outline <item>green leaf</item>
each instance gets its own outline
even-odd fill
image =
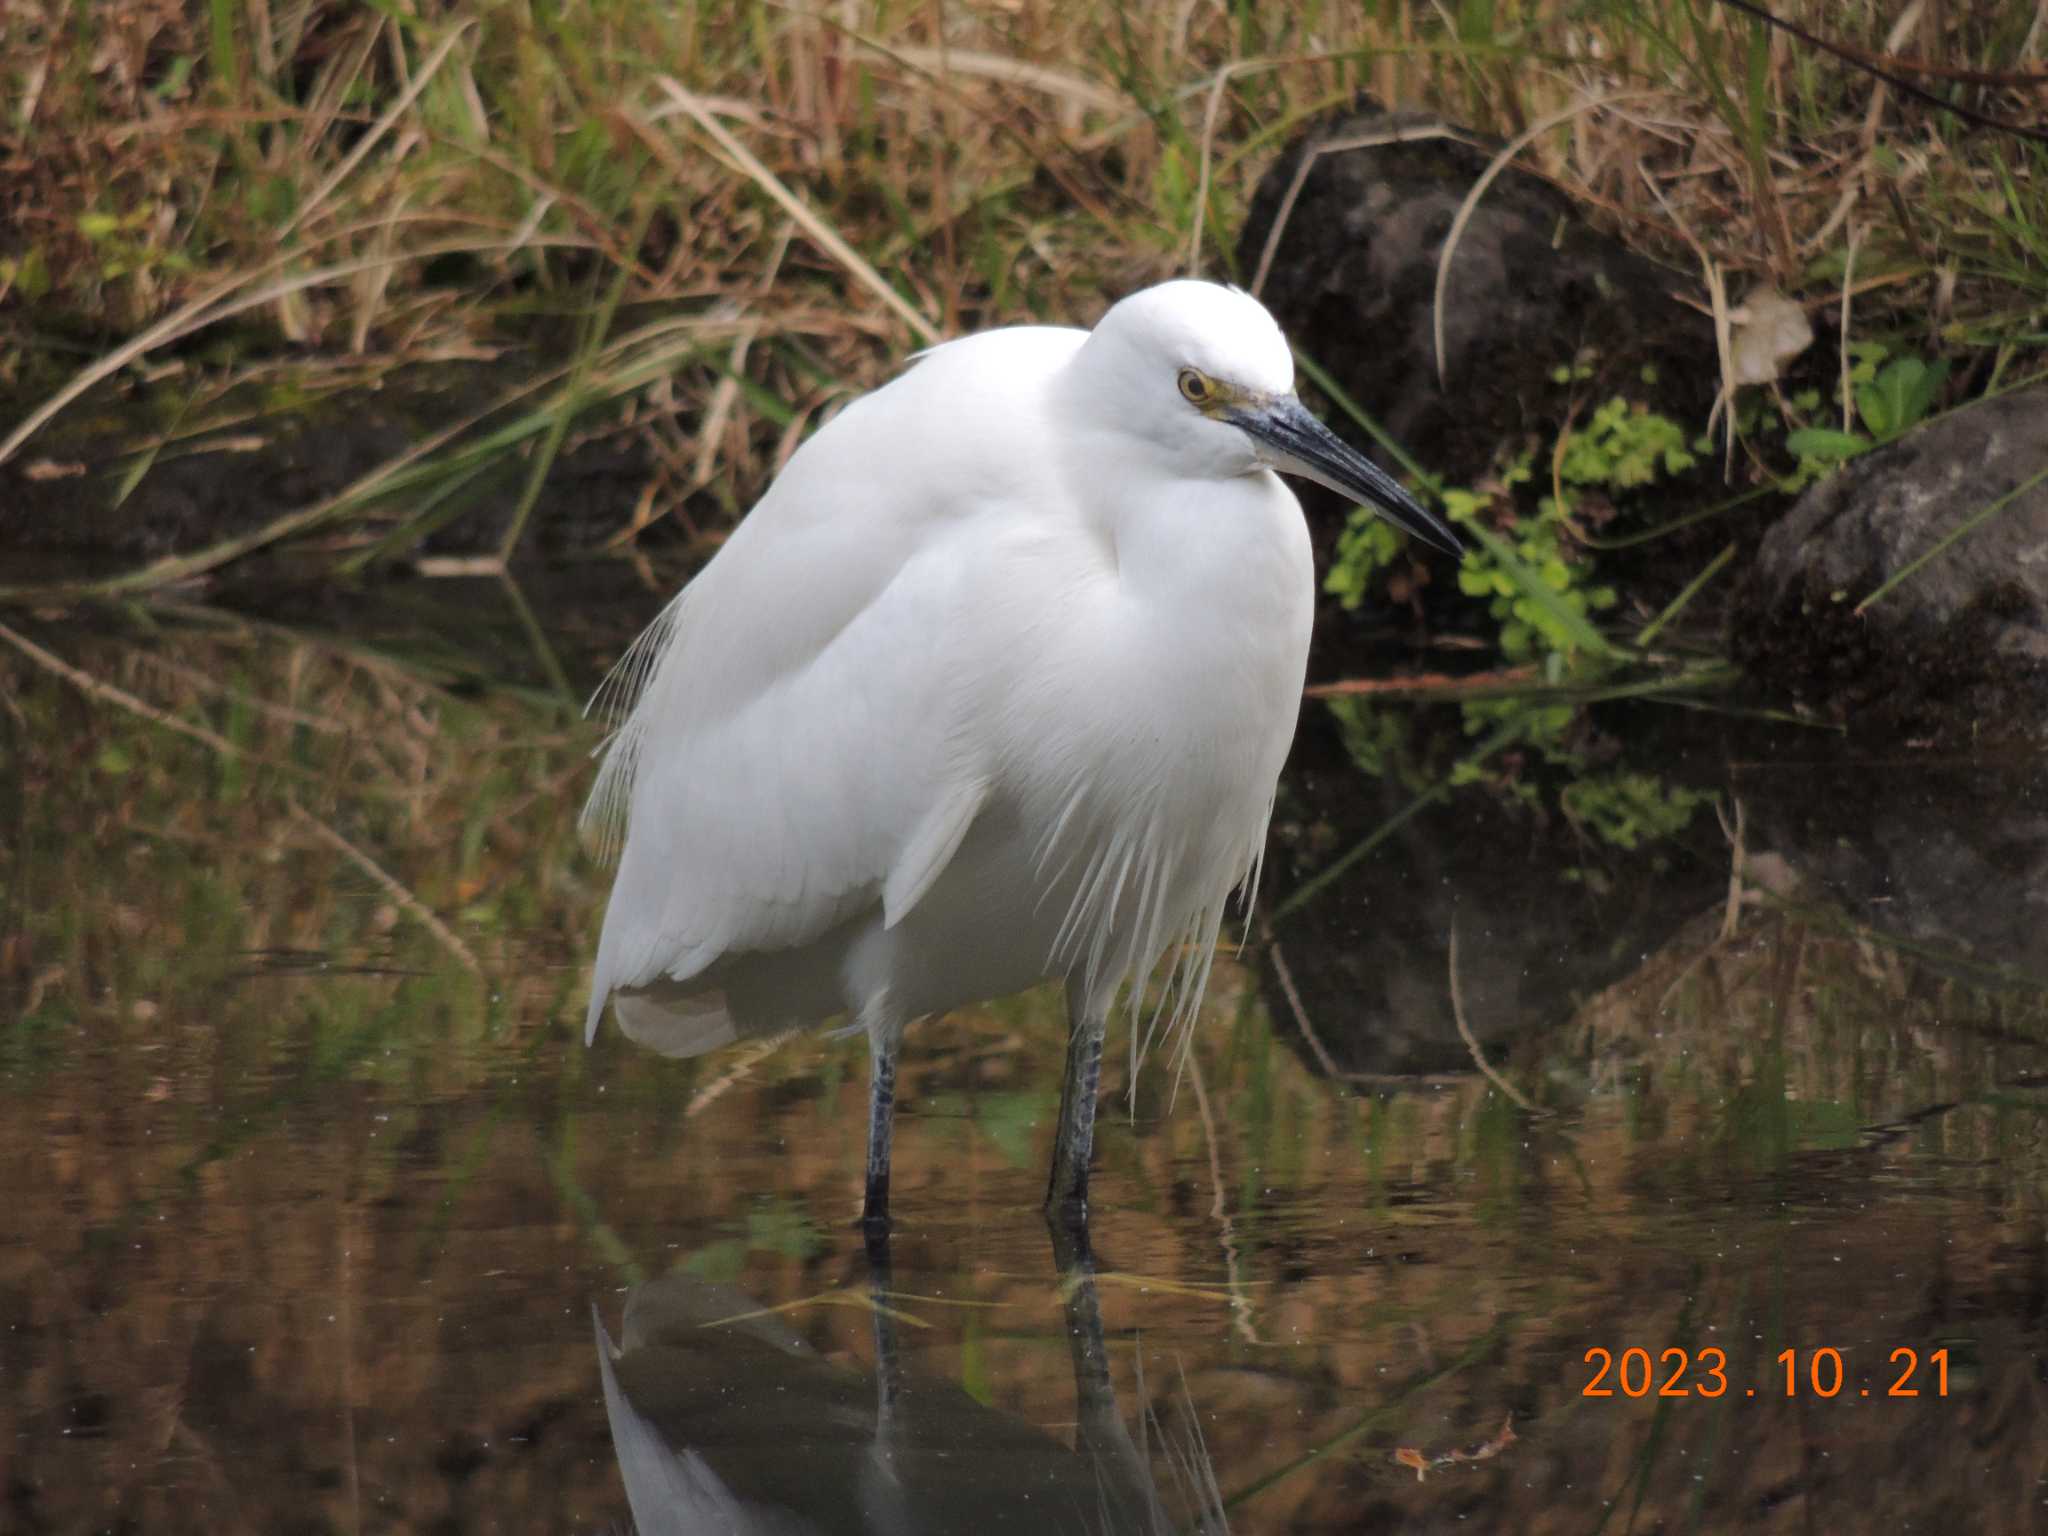
[[[746,1242],[734,1238],[716,1240],[700,1248],[679,1266],[683,1272],[710,1282],[728,1284],[736,1281],[744,1270],[748,1249]]]
[[[1501,574],[1517,588],[1533,612],[1540,611],[1562,639],[1572,646],[1593,655],[1604,656],[1611,654],[1613,648],[1608,640],[1584,618],[1570,609],[1540,576],[1523,563],[1505,541],[1481,524],[1475,522],[1467,525],[1467,531],[1484,547],[1501,569]]]
[[[1156,173],[1155,184],[1158,205],[1177,217],[1191,214],[1192,194],[1186,165],[1177,145],[1169,144],[1162,149]]]
[[[183,96],[195,62],[195,57],[187,53],[174,56],[163,78],[153,89],[153,93],[162,101]]]
[[[1912,409],[1914,400],[1931,398],[1931,392],[1925,388],[1926,364],[1917,358],[1901,357],[1886,364],[1873,380],[1856,388],[1855,395],[1859,411],[1866,426],[1880,441],[1897,435],[1919,419]]]
[[[1908,429],[1923,421],[1932,410],[1948,372],[1948,360],[1940,359],[1919,369],[1910,386],[1901,397],[1901,430]]]
[[[40,300],[49,292],[51,284],[48,264],[40,246],[31,246],[20,259],[13,273],[13,283],[20,296],[30,302]]]
[[[1337,550],[1324,584],[1324,590],[1339,599],[1342,606],[1348,610],[1358,607],[1369,588],[1373,575],[1393,562],[1400,554],[1400,539],[1393,529],[1369,510],[1363,507],[1354,509],[1339,540]]]
[[[1811,427],[1796,430],[1786,436],[1787,449],[1800,458],[1829,463],[1840,462],[1862,454],[1874,446],[1872,440],[1861,433],[1841,431],[1829,428]]]

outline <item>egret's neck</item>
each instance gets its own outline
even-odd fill
[[[1213,620],[1226,621],[1242,608],[1289,615],[1312,601],[1312,563],[1305,525],[1294,495],[1269,471],[1217,479],[1165,479],[1144,486],[1103,487],[1099,512],[1115,555],[1120,579],[1133,594],[1171,603],[1207,606]]]

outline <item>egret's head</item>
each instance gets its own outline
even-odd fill
[[[1116,425],[1163,448],[1181,474],[1229,477],[1270,469],[1303,476],[1371,508],[1399,528],[1451,554],[1462,552],[1456,536],[1388,475],[1330,432],[1295,398],[1292,354],[1277,324],[1258,301],[1237,288],[1181,279],[1143,290],[1114,305],[1097,325],[1087,347],[1114,381],[1114,399],[1100,402],[1115,411]]]

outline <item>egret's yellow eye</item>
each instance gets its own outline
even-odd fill
[[[1192,404],[1201,405],[1208,403],[1215,396],[1215,388],[1212,382],[1198,370],[1186,367],[1178,374],[1178,388],[1183,397]]]

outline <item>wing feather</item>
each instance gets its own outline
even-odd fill
[[[991,343],[1066,356],[1082,333],[1024,329],[939,347],[899,380],[850,406],[804,446],[714,559],[627,651],[594,705],[627,708],[609,740],[585,817],[600,841],[624,838],[600,943],[587,1026],[592,1035],[612,990],[692,977],[728,953],[798,947],[879,902],[895,922],[932,886],[973,821],[989,778],[970,729],[975,701],[959,687],[946,638],[972,622],[973,588],[990,577],[975,564],[977,519],[1028,500],[1046,457],[1033,450],[1033,402],[990,396],[1047,368],[987,367]],[[971,446],[997,411],[1021,443],[994,471]]]
[[[914,910],[952,858],[987,797],[987,780],[963,777],[953,783],[920,822],[888,876],[883,889],[884,923],[892,928]]]

